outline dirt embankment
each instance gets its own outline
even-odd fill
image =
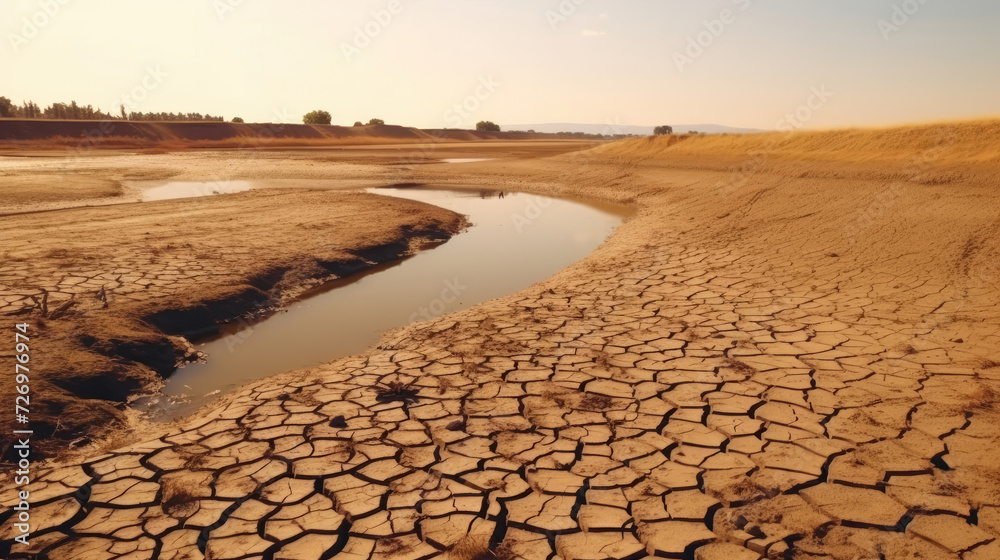
[[[285,190],[253,192],[217,197],[44,212],[5,216],[0,224],[0,311],[9,321],[29,321],[37,351],[33,356],[32,421],[43,454],[65,449],[66,441],[93,436],[122,418],[122,405],[137,393],[156,389],[180,360],[192,358],[190,346],[179,336],[196,337],[213,333],[217,324],[246,314],[265,312],[299,289],[320,278],[343,277],[368,266],[408,254],[424,244],[444,241],[465,226],[461,215],[419,203],[364,194],[317,191]]]
[[[662,167],[745,172],[764,172],[779,173],[790,178],[811,178],[901,181],[929,184],[952,183],[967,179],[989,182],[1000,182],[1000,121],[974,121],[879,129],[854,129],[784,133],[778,132],[743,135],[683,135],[634,139],[598,147],[593,152],[603,158],[633,163],[644,161]]]
[[[270,123],[101,121],[66,121],[35,119],[21,120],[0,118],[0,148],[73,148],[81,150],[108,148],[153,148],[170,149],[193,148],[260,148],[264,147],[357,144],[380,144],[414,142],[555,139],[555,135],[531,133],[489,132],[453,129],[419,129],[394,125],[343,126]]]

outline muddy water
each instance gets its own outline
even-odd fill
[[[532,195],[491,191],[454,191],[423,188],[369,189],[374,193],[423,201],[467,215],[473,226],[446,243],[403,260],[381,265],[349,278],[330,282],[290,307],[259,322],[244,320],[225,326],[222,336],[198,347],[208,355],[206,363],[192,364],[176,371],[167,381],[161,398],[136,404],[156,418],[167,419],[191,412],[218,394],[260,377],[319,364],[366,350],[388,329],[431,318],[526,288],[589,254],[604,241],[628,213],[622,207],[587,204]]]
[[[145,189],[142,194],[142,202],[176,199],[216,195],[223,194],[229,194],[251,190],[255,185],[249,181],[217,181],[215,182],[171,182],[158,186]]]

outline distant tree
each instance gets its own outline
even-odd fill
[[[356,121],[353,126],[357,127],[364,126],[362,122],[360,121]]]
[[[322,110],[315,110],[304,115],[303,119],[303,123],[308,124],[323,124],[328,125],[332,123],[332,118],[329,112]]]
[[[0,97],[0,118],[44,119],[63,120],[110,120],[118,118],[123,120],[146,121],[215,121],[222,122],[224,118],[194,113],[171,113],[161,112],[157,113],[127,112],[124,104],[120,104],[120,117],[104,112],[99,108],[95,109],[92,105],[82,105],[73,100],[68,103],[56,102],[44,108],[39,106],[32,101],[25,101],[20,105],[14,105],[7,97]]]
[[[480,121],[476,126],[476,131],[501,132],[501,127],[491,121]]]
[[[527,132],[531,134],[535,134],[537,132],[533,129],[529,129]]]
[[[673,133],[673,128],[667,125],[663,125],[655,127],[654,132],[655,135],[668,135]]]
[[[233,123],[244,123],[244,119],[243,119],[239,117],[234,117],[232,120]]]
[[[384,125],[385,121],[381,119],[376,118],[372,118],[368,123],[368,125]]]

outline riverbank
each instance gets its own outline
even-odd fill
[[[995,181],[998,122],[845,133],[642,140],[543,158],[442,165],[351,167],[326,161],[321,153],[296,155],[298,164],[353,180],[403,178],[407,181],[588,197],[637,205],[639,213],[590,256],[526,290],[387,334],[377,346],[360,355],[255,382],[187,422],[110,453],[47,466],[36,484],[36,548],[51,557],[326,558],[338,555],[383,558],[640,558],[648,555],[705,560],[792,557],[980,560],[998,555],[1000,524],[999,446],[1000,318],[995,305],[998,283],[1000,200]],[[6,506],[14,496],[8,486],[0,498]]]
[[[199,198],[7,215],[0,226],[3,252],[0,268],[0,315],[31,324],[35,334],[32,422],[37,437],[36,452],[43,456],[60,455],[72,447],[85,446],[112,431],[128,431],[124,405],[138,395],[155,392],[178,363],[199,358],[188,341],[212,333],[220,323],[250,314],[264,315],[293,295],[322,279],[348,276],[375,264],[399,258],[447,239],[466,226],[462,216],[429,205],[357,193],[284,189]]]
[[[204,363],[191,364],[170,375],[160,395],[136,404],[152,418],[166,420],[182,418],[202,408],[221,393],[233,390],[255,379],[320,364],[368,350],[385,331],[463,309],[529,287],[584,257],[598,247],[630,213],[627,207],[585,204],[535,195],[485,190],[441,190],[435,187],[371,188],[369,193],[411,199],[444,208],[465,216],[470,225],[448,243],[410,258],[394,260],[338,281],[318,285],[272,315],[226,324],[219,336],[196,346],[207,357]]]

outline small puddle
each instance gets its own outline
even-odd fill
[[[445,163],[453,164],[464,163],[469,163],[487,161],[491,161],[497,158],[447,158],[445,159],[441,159],[440,162]]]
[[[231,194],[251,190],[255,185],[250,181],[240,181],[195,182],[170,182],[159,186],[147,188],[142,192],[142,201],[145,202],[176,199],[210,196],[222,194]]]
[[[376,266],[352,277],[331,281],[288,308],[259,321],[243,320],[224,325],[221,336],[197,347],[208,356],[206,363],[191,364],[176,371],[166,382],[162,395],[135,403],[155,420],[169,420],[193,412],[216,395],[261,377],[316,365],[365,351],[378,341],[383,332],[418,321],[426,320],[523,289],[586,257],[606,239],[630,212],[621,206],[584,203],[533,195],[485,190],[447,190],[419,187],[367,189],[371,192],[427,202],[468,216],[472,227],[441,245],[408,258]]]

